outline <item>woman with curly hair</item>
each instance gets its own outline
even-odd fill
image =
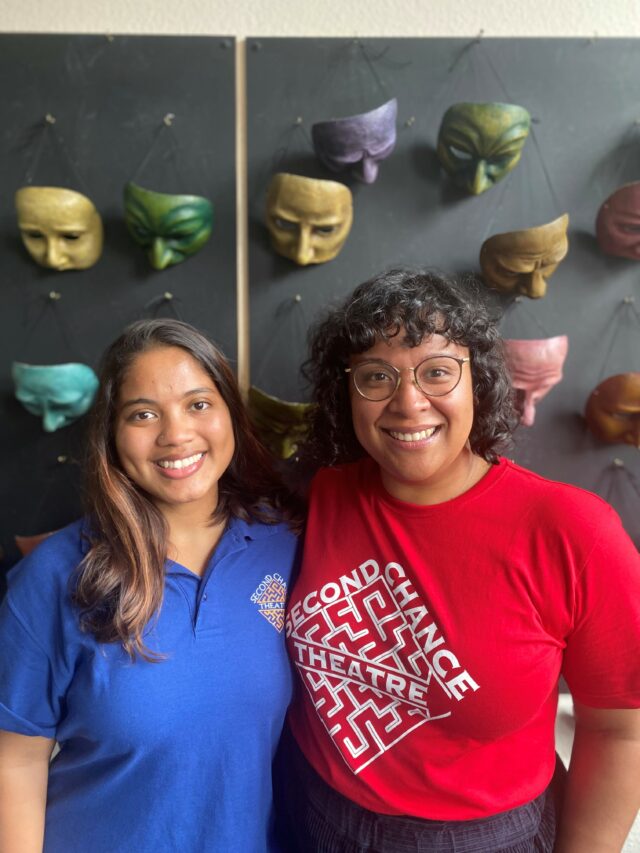
[[[598,496],[544,479],[501,456],[517,420],[499,332],[479,286],[472,276],[456,278],[420,271],[395,270],[366,282],[313,329],[308,371],[316,404],[307,451],[322,468],[313,480],[302,570],[291,596],[286,625],[290,653],[303,683],[290,713],[289,771],[284,794],[292,849],[309,853],[490,853],[543,853],[611,853],[620,849],[638,804],[640,753],[640,559],[614,512]],[[573,692],[577,714],[577,734],[558,831],[556,825],[554,724],[561,673]]]
[[[273,473],[267,453],[254,435],[232,371],[221,352],[201,332],[178,320],[158,319],[135,322],[106,350],[88,436],[87,517],[54,534],[12,570],[0,615],[0,848],[5,853],[177,853],[273,852],[271,763],[293,689],[283,632],[285,597],[296,553],[297,508]],[[56,740],[60,751],[49,761]]]

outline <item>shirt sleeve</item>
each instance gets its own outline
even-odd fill
[[[55,542],[47,542],[14,567],[9,574],[9,589],[0,607],[0,729],[31,736],[55,737],[57,728],[65,710],[65,698],[74,670],[73,658],[78,646],[74,635],[79,631],[69,598],[65,554]]]
[[[572,631],[568,635],[564,658],[563,673],[575,699],[588,706],[600,708],[640,708],[640,555],[623,528],[617,515],[612,509],[607,508],[596,543],[587,558],[583,569],[577,577],[574,595],[574,615]]]

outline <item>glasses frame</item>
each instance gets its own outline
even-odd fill
[[[428,356],[420,361],[415,367],[410,367],[398,368],[391,364],[381,359],[369,359],[361,362],[353,368],[345,368],[344,372],[348,374],[354,374],[355,370],[364,365],[371,364],[377,364],[389,368],[395,373],[396,379],[396,384],[392,391],[387,396],[377,399],[373,399],[365,395],[358,386],[353,375],[353,385],[358,394],[364,399],[370,402],[381,402],[389,400],[394,396],[401,384],[401,375],[403,371],[410,371],[413,375],[413,383],[423,395],[429,398],[434,397],[443,397],[453,392],[460,382],[462,377],[462,369],[463,365],[471,360],[469,356],[462,358],[453,356],[448,355],[440,355]],[[418,382],[417,371],[425,362],[433,359],[445,357],[457,362],[459,366],[459,375],[457,380],[453,386],[445,392],[441,394],[436,394],[425,391]]]

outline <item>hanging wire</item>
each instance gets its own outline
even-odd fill
[[[161,310],[166,309],[177,319],[182,321],[183,317],[178,306],[182,304],[182,300],[169,291],[163,293],[153,298],[146,303],[143,308],[143,317],[153,319],[157,318]]]
[[[58,152],[69,168],[73,177],[86,195],[91,194],[84,179],[78,170],[61,134],[57,131],[57,118],[48,112],[37,126],[37,139],[36,148],[31,163],[26,169],[24,180],[25,185],[32,185],[41,159],[47,144],[51,144]]]
[[[290,344],[289,351],[294,352],[294,342],[301,339],[305,342],[308,325],[304,307],[304,300],[302,294],[297,294],[282,301],[276,309],[274,316],[275,324],[272,325],[272,332],[270,340],[266,348],[261,353],[260,365],[253,384],[262,387],[263,380],[269,373],[269,368],[277,346],[286,341]],[[286,328],[292,323],[292,328]],[[287,333],[293,331],[293,335]]]
[[[616,308],[612,319],[611,330],[611,337],[599,375],[596,385],[600,383],[604,378],[607,365],[617,339],[625,317],[629,314],[640,326],[640,313],[635,306],[635,299],[631,296],[623,298]]]
[[[73,334],[68,326],[64,311],[62,294],[55,290],[50,290],[47,294],[34,296],[27,304],[23,324],[25,331],[23,348],[25,353],[29,353],[29,347],[45,318],[51,318],[54,322],[70,361],[77,361],[86,363],[87,357],[83,347]],[[34,308],[41,308],[32,320],[31,313]]]
[[[509,322],[513,320],[513,313],[516,308],[520,306],[520,313],[526,315],[542,333],[544,337],[551,337],[548,331],[537,318],[533,312],[529,311],[525,303],[526,297],[519,295],[513,298],[505,310],[503,316],[503,322],[505,329],[502,336],[506,338],[506,327]]]
[[[176,114],[168,112],[162,118],[155,131],[149,148],[132,175],[130,181],[136,183],[140,176],[148,165],[161,141],[166,145],[166,150],[160,155],[160,159],[165,162],[172,161],[176,176],[182,186],[187,186],[180,168],[179,162],[182,152],[173,129],[176,122]]]

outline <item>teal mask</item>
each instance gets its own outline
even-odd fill
[[[518,105],[498,103],[458,103],[451,106],[443,117],[438,137],[437,152],[439,160],[456,185],[465,189],[471,194],[477,195],[489,189],[514,169],[519,160],[530,129],[530,115],[526,109]]]
[[[16,397],[30,413],[42,417],[43,428],[47,432],[53,432],[81,417],[91,406],[99,384],[96,374],[89,366],[79,363],[72,363],[53,365],[32,365],[18,362],[14,362],[12,369]]]
[[[124,188],[125,218],[126,227],[137,244],[148,250],[148,257],[152,267],[158,271],[179,263],[200,250],[208,240],[212,232],[213,210],[211,202],[207,199],[199,196],[166,194],[147,190],[129,181]]]

